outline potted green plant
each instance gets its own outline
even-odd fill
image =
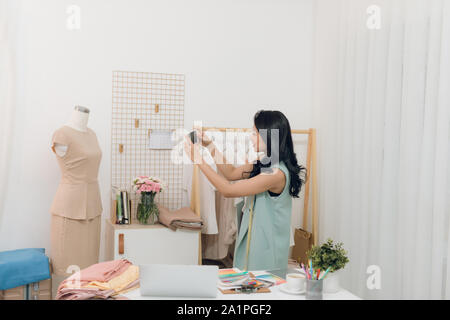
[[[324,292],[329,293],[336,293],[339,289],[339,270],[343,269],[348,262],[347,251],[343,250],[343,243],[334,243],[332,239],[328,239],[326,242],[319,246],[312,246],[310,250],[307,253],[308,259],[311,259],[312,264],[315,269],[321,268],[320,269],[322,273],[329,268],[328,274],[324,280]]]

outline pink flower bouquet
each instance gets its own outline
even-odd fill
[[[133,181],[133,186],[136,193],[140,194],[143,192],[152,192],[156,194],[157,193],[161,192],[163,189],[163,185],[160,179],[155,177],[143,176],[138,176],[140,177],[136,177]]]
[[[157,222],[159,215],[159,211],[154,201],[155,195],[163,190],[163,185],[159,178],[153,177],[143,176],[139,176],[133,180],[133,187],[136,193],[141,195],[141,200],[137,208],[137,218],[141,224],[154,224]]]

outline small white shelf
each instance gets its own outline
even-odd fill
[[[105,233],[106,241],[106,260],[115,260],[124,258],[137,265],[152,264],[173,264],[196,265],[199,261],[199,235],[200,231],[181,229],[174,231],[158,223],[154,225],[144,225],[138,224],[124,225],[114,224],[110,219],[106,219]],[[123,253],[119,253],[119,238],[123,237]]]
[[[108,223],[116,230],[138,229],[150,229],[167,228],[167,227],[159,223],[157,223],[153,225],[145,225],[136,223],[128,224],[118,224],[112,223],[113,222],[108,219]]]

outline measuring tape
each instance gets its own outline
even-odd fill
[[[248,269],[248,261],[250,245],[251,235],[252,227],[253,209],[256,199],[256,195],[254,195],[254,199],[253,200],[252,205],[249,210],[249,223],[247,239],[246,255],[246,259],[244,271],[247,271]]]

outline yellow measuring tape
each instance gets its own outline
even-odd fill
[[[254,197],[254,202],[253,200],[252,205],[249,210],[249,223],[247,239],[246,256],[246,258],[245,267],[243,271],[247,271],[248,269],[248,261],[250,245],[251,235],[252,227],[253,209],[256,199],[256,194]]]

